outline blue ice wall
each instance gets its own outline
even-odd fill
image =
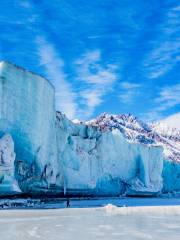
[[[30,175],[35,175],[30,173],[33,170],[37,175],[42,172],[44,167],[50,163],[55,165],[56,160],[55,129],[55,119],[54,96],[54,88],[50,83],[43,78],[7,62],[1,62],[0,65],[0,135],[7,133],[11,134],[15,145],[17,171],[19,175],[22,175],[19,179],[23,179],[23,173],[26,175],[27,168],[33,168],[27,173]]]
[[[0,62],[0,137],[7,133],[11,135],[12,139],[8,137],[10,143],[9,147],[10,151],[3,150],[0,152],[2,167],[0,163],[0,189],[13,189],[17,182],[22,191],[26,193],[63,193],[91,195],[119,195],[125,192],[130,195],[145,194],[155,194],[161,191],[163,186],[164,191],[176,191],[180,190],[180,164],[164,160],[163,148],[149,143],[137,143],[133,141],[129,141],[119,129],[114,129],[103,131],[100,128],[82,123],[76,124],[66,118],[66,116],[60,113],[55,114],[54,99],[54,89],[50,83],[43,78],[25,70],[6,62]],[[9,162],[11,152],[16,154],[10,165]],[[4,149],[4,139],[1,146]]]
[[[119,195],[123,193],[128,189],[130,190],[129,194],[133,195],[149,193],[150,194],[155,194],[161,191],[162,187],[162,182],[163,154],[163,150],[161,147],[151,146],[144,144],[128,142],[119,130],[116,130],[103,132],[94,127],[83,124],[75,124],[70,121],[63,115],[59,113],[57,119],[57,130],[58,150],[59,168],[62,169],[60,176],[62,186],[64,186],[67,193],[78,192],[79,194],[84,192],[96,195]]]
[[[163,179],[163,191],[166,192],[174,192],[172,191],[179,192],[180,190],[180,163],[178,162],[174,162],[171,160],[165,160],[163,164],[163,175],[162,173]]]
[[[12,138],[8,133],[1,138],[0,139],[0,195],[5,195],[16,194],[20,192],[21,192],[18,186],[18,184],[15,177],[14,164],[15,158],[16,156],[14,150],[14,143]]]

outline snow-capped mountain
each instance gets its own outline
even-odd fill
[[[169,128],[174,128],[180,131],[180,112],[178,112],[169,116],[164,119],[163,118],[160,122],[166,125],[167,126],[171,127]]]
[[[125,114],[117,115],[113,115],[104,113],[98,117],[88,122],[85,124],[98,127],[102,131],[106,131],[114,129],[117,129],[123,133],[123,134],[129,141],[138,142],[142,144],[150,144],[159,146],[163,146],[165,156],[170,159],[176,161],[180,161],[180,132],[178,129],[167,126],[164,122],[156,122],[149,124],[143,122],[130,114],[126,115]]]

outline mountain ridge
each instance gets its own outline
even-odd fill
[[[180,162],[180,132],[178,129],[170,127],[165,124],[161,122],[145,123],[132,115],[133,114],[120,114],[116,115],[112,114],[104,113],[98,117],[89,121],[85,122],[85,124],[98,127],[102,131],[106,131],[114,129],[120,130],[126,138],[130,141],[143,144],[147,144],[161,146],[164,148],[164,152],[165,156],[172,160]]]

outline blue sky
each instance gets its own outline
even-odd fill
[[[180,9],[180,0],[90,0],[11,0],[1,0],[0,17],[0,59],[8,60],[46,77],[52,82],[56,90],[56,108],[64,112],[71,118],[90,119],[104,112],[116,114],[123,113],[131,113],[147,121],[161,119],[176,114],[180,111]]]

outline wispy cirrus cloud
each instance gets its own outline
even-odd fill
[[[154,120],[163,119],[164,117],[164,113],[169,112],[167,111],[174,108],[178,109],[178,105],[180,108],[180,84],[176,84],[171,86],[166,86],[161,89],[159,95],[154,100],[155,107],[150,111],[145,114],[145,117],[150,121]]]
[[[164,111],[170,108],[174,107],[178,105],[180,105],[180,84],[176,84],[172,86],[163,87],[160,92],[159,97],[156,98],[155,101],[158,105],[160,105],[157,109],[157,111]]]
[[[167,10],[163,23],[160,25],[159,30],[159,34],[157,38],[153,43],[153,47],[152,49],[148,54],[144,62],[144,65],[147,76],[152,79],[155,79],[165,74],[169,71],[179,62],[180,58],[180,27],[179,29],[180,23],[180,5],[176,5],[178,6],[171,8]]]
[[[90,117],[93,113],[96,107],[100,105],[104,100],[103,98],[107,93],[113,89],[114,84],[117,79],[116,70],[116,65],[112,64],[106,64],[102,63],[101,54],[100,50],[93,50],[95,51],[90,51],[86,52],[83,56],[75,61],[75,63],[77,74],[77,80],[82,83],[83,83],[83,88],[80,92],[80,101],[82,105],[82,108],[80,112],[80,116],[86,117]]]
[[[95,108],[103,102],[103,98],[107,93],[113,89],[113,85],[117,78],[115,72],[116,66],[111,64],[107,64],[104,66],[102,66],[101,61],[101,55],[99,50],[94,51],[90,51],[79,58],[74,62],[75,66],[75,70],[77,77],[75,80],[82,83],[80,90],[72,90],[73,88],[68,79],[64,71],[65,64],[61,57],[57,53],[53,45],[44,38],[39,36],[36,41],[38,49],[38,54],[40,59],[40,63],[45,69],[47,77],[52,83],[55,87],[56,109],[61,111],[65,113],[70,119],[77,117],[85,119],[91,116],[94,112]]]
[[[23,7],[28,9],[32,7],[31,3],[29,2],[31,1],[25,0],[20,0],[19,3],[19,5]]]
[[[56,50],[52,44],[48,42],[45,38],[41,37],[37,37],[36,44],[37,42],[38,53],[40,61],[40,63],[45,69],[45,70],[47,77],[52,83],[55,87],[56,109],[61,111],[65,113],[71,119],[75,117],[76,115],[77,106],[75,101],[76,95],[73,91],[71,86],[67,79],[67,77],[65,73],[64,72],[64,63],[61,57],[58,55]]]
[[[116,65],[110,64],[102,64],[101,54],[100,50],[96,50],[92,51],[89,51],[86,53],[80,58],[75,61],[76,67],[77,65],[78,75],[78,80],[84,82],[88,84],[97,84],[103,86],[113,83],[116,79],[115,68],[116,70]]]
[[[140,92],[140,89],[141,85],[139,84],[127,82],[122,82],[120,85],[121,91],[119,95],[119,98],[121,102],[128,104],[130,104],[135,101],[135,99]]]

